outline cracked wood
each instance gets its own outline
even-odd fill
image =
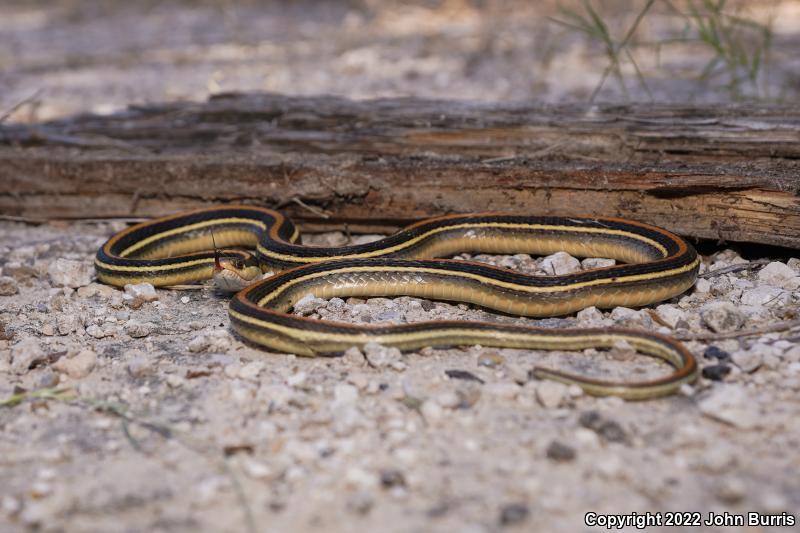
[[[358,102],[333,97],[297,98],[269,94],[222,95],[204,103],[176,103],[138,107],[110,116],[80,116],[38,125],[0,124],[0,214],[45,218],[152,216],[186,208],[228,202],[244,202],[281,208],[308,228],[325,229],[348,222],[352,231],[390,229],[419,218],[446,213],[493,210],[543,214],[623,216],[657,224],[687,236],[800,247],[800,111],[789,107],[758,105],[715,107],[659,106],[538,106],[526,104],[487,104],[407,99],[388,99]]]

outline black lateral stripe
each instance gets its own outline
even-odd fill
[[[630,275],[651,273],[667,269],[677,268],[690,264],[695,257],[686,255],[667,260],[656,264],[648,263],[633,265],[621,265],[605,270],[588,271],[558,276],[533,276],[501,268],[455,260],[412,260],[387,258],[375,259],[347,259],[308,264],[282,273],[266,280],[248,292],[248,298],[256,302],[282,285],[294,279],[310,275],[328,272],[334,273],[353,268],[395,269],[400,268],[423,268],[441,271],[442,275],[446,277],[461,272],[496,279],[503,282],[532,287],[551,287],[566,286],[581,282],[585,282],[612,277],[622,277]]]
[[[303,247],[284,242],[269,240],[262,241],[263,247],[278,253],[303,257],[323,257],[356,255],[377,252],[383,249],[396,246],[433,230],[456,225],[471,224],[502,223],[536,225],[553,225],[580,228],[607,229],[623,231],[643,236],[660,244],[666,248],[668,255],[676,253],[678,249],[678,243],[664,233],[646,226],[641,226],[610,219],[594,218],[539,217],[510,215],[492,215],[482,216],[466,215],[462,217],[452,217],[432,220],[401,231],[385,238],[370,243],[332,248]],[[617,238],[621,241],[627,242],[631,240],[621,236],[606,235],[601,235],[605,239]],[[555,235],[557,231],[547,230],[547,235]],[[538,233],[542,230],[529,229],[531,234]],[[571,232],[564,232],[565,235],[575,235]]]

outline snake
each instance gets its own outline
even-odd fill
[[[601,379],[536,365],[529,373],[534,379],[547,379],[578,386],[587,394],[641,400],[672,394],[697,379],[698,365],[692,353],[675,338],[650,331],[612,327],[566,328],[532,326],[504,321],[437,320],[396,324],[354,324],[309,317],[291,311],[305,298],[389,297],[402,296],[465,303],[516,317],[548,317],[568,315],[586,308],[642,307],[678,296],[690,288],[697,278],[701,259],[692,245],[669,230],[624,218],[540,216],[500,213],[453,214],[426,219],[373,242],[336,247],[304,246],[296,224],[279,212],[262,206],[228,205],[192,210],[139,223],[116,233],[96,253],[95,266],[98,281],[118,287],[145,282],[160,288],[215,279],[222,288],[237,290],[228,307],[231,328],[245,341],[272,352],[312,356],[332,356],[374,342],[405,351],[471,345],[546,351],[610,350],[621,345],[669,364],[669,374],[635,381]],[[562,250],[576,257],[602,257],[616,260],[611,266],[563,274],[540,276],[472,261],[447,258],[463,253],[549,255]]]

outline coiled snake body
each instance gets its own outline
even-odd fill
[[[530,216],[491,213],[444,216],[424,220],[390,236],[368,244],[328,248],[303,246],[294,224],[277,211],[252,206],[227,206],[191,211],[138,224],[114,235],[98,251],[95,264],[99,280],[112,285],[147,282],[160,287],[210,279],[217,272],[247,282],[267,271],[278,274],[248,286],[235,295],[228,309],[233,329],[245,339],[273,351],[309,355],[336,354],[371,341],[410,350],[426,346],[474,345],[553,350],[608,348],[623,340],[644,354],[663,359],[675,368],[663,378],[637,382],[604,381],[537,366],[533,375],[578,385],[591,394],[643,399],[666,395],[697,378],[696,359],[677,341],[655,333],[618,328],[556,329],[486,322],[439,321],[394,325],[355,325],[301,317],[289,313],[293,305],[308,294],[323,298],[357,296],[409,296],[470,303],[510,314],[537,317],[568,314],[587,307],[643,306],[679,295],[693,285],[701,262],[694,248],[678,236],[657,227],[625,219]],[[550,254],[562,250],[579,257],[610,257],[623,263],[615,266],[556,276],[531,276],[479,263],[436,258],[465,252]]]

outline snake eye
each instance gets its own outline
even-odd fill
[[[235,269],[240,270],[244,268],[244,264],[243,260],[239,259],[233,259],[232,264],[232,265]]]

